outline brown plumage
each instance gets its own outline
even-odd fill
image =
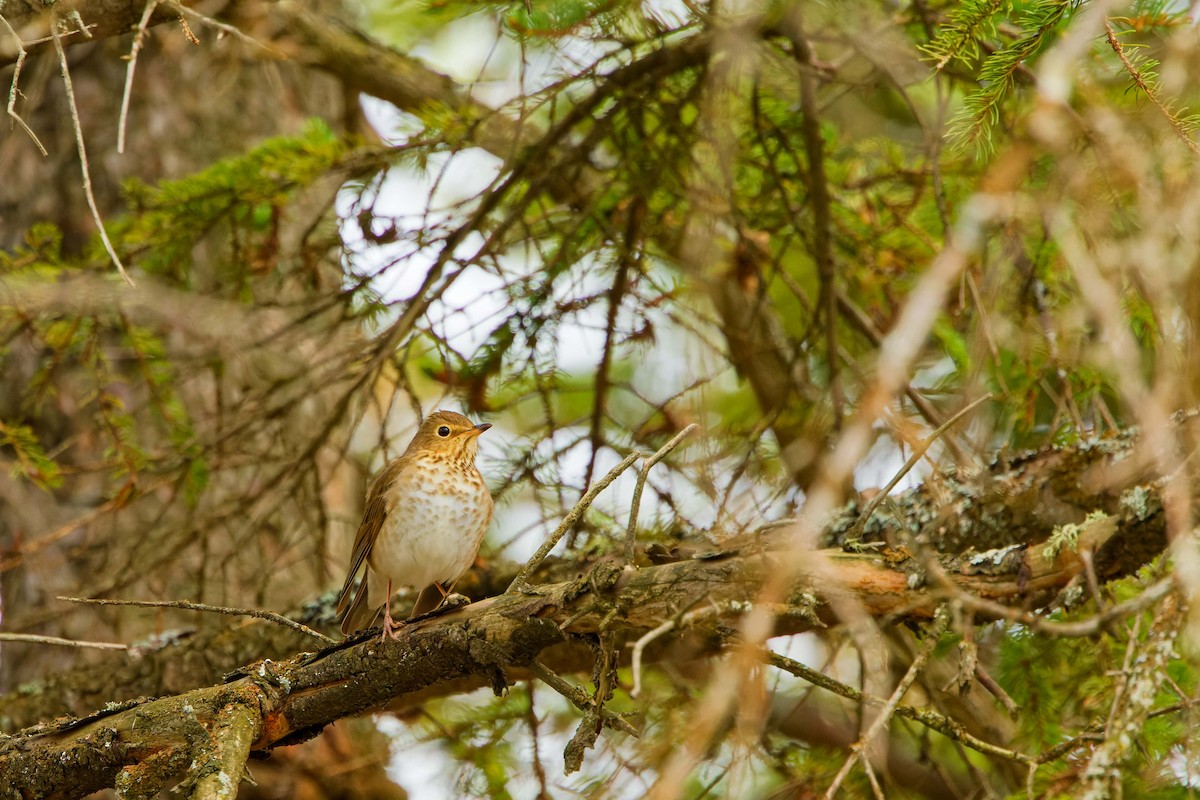
[[[365,511],[353,547],[348,573],[336,606],[343,634],[376,624],[382,613],[385,637],[396,638],[399,625],[392,620],[388,606],[393,588],[412,586],[421,590],[409,619],[435,608],[453,585],[472,564],[492,515],[492,498],[475,464],[478,436],[492,426],[488,424],[475,425],[463,415],[441,410],[427,417],[402,455],[385,466],[369,487]],[[362,580],[355,589],[355,581],[362,572]]]

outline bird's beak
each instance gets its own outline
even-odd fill
[[[487,423],[482,423],[477,425],[472,429],[467,432],[470,435],[477,436],[485,432],[491,428],[493,424]]]

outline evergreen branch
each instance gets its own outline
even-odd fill
[[[966,62],[977,57],[980,51],[978,42],[992,31],[991,18],[1001,7],[1003,0],[968,0],[949,14],[949,21],[933,40],[918,49],[935,60],[934,73],[940,72],[953,60]]]
[[[1139,61],[1135,56],[1128,53],[1121,43],[1110,19],[1106,19],[1104,23],[1108,43],[1124,66],[1135,86],[1162,114],[1179,137],[1193,153],[1200,153],[1200,149],[1191,136],[1200,121],[1194,114],[1184,117],[1179,116],[1158,96],[1161,85],[1156,74],[1151,71],[1157,62],[1151,61]]]
[[[1022,38],[993,53],[985,60],[978,73],[978,80],[983,88],[967,98],[962,109],[950,123],[950,138],[961,146],[969,142],[976,145],[980,155],[989,155],[993,148],[992,133],[1001,123],[1001,105],[1011,94],[1016,84],[1016,76],[1027,60],[1037,53],[1050,38],[1054,30],[1077,4],[1071,0],[1044,0],[1033,5],[1025,17],[1023,27],[1031,32]]]

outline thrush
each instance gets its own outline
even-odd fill
[[[474,424],[462,414],[439,410],[427,417],[402,455],[386,465],[370,484],[364,515],[354,542],[347,576],[339,597],[337,611],[343,634],[376,625],[383,615],[383,637],[398,638],[397,632],[403,624],[392,620],[389,607],[393,589],[411,585],[420,592],[409,619],[435,609],[473,562],[494,510],[489,490],[475,464],[479,435],[489,429],[491,424]],[[366,570],[356,589],[355,580]]]

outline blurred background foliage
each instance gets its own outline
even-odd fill
[[[447,406],[495,424],[480,461],[500,505],[482,561],[523,560],[589,485],[632,449],[651,452],[693,421],[704,431],[651,475],[641,541],[714,543],[795,513],[875,380],[885,338],[934,261],[959,252],[964,261],[905,387],[889,400],[844,499],[887,482],[920,439],[983,394],[992,399],[937,443],[909,480],[949,467],[979,468],[1000,454],[1099,437],[1196,403],[1197,244],[1195,27],[1186,4],[965,0],[900,3],[374,2],[316,10],[452,77],[461,104],[433,98],[399,109],[347,90],[361,81],[267,58],[252,44],[210,36],[195,55],[163,26],[146,48],[128,130],[150,157],[119,160],[109,141],[111,118],[81,108],[109,233],[138,286],[120,285],[68,179],[39,186],[37,175],[77,169],[53,74],[44,65],[25,74],[26,114],[55,152],[41,166],[18,129],[0,143],[0,173],[10,164],[0,227],[0,467],[0,583],[4,630],[128,642],[213,620],[63,606],[56,595],[182,599],[288,611],[339,584],[369,475],[403,448],[421,412]],[[474,695],[431,703],[405,727],[388,727],[401,786],[426,797],[402,772],[436,750],[437,790],[487,797],[638,796],[688,726],[710,672],[702,664],[664,664],[648,672],[642,697],[629,698],[627,669],[612,706],[634,713],[647,733],[640,742],[603,738],[578,775],[562,778],[560,753],[577,713],[545,688],[524,684],[501,699]],[[961,626],[1019,712],[964,704],[946,712],[1019,752],[1038,752],[1094,730],[1122,690],[1122,668],[1152,627],[1153,609],[1099,641],[1058,639],[1009,625]],[[758,728],[735,721],[681,796],[803,796],[832,780],[857,729],[857,712],[774,673],[755,684],[766,693]],[[996,796],[1025,791],[1025,768],[977,755],[917,724],[895,720],[882,780],[886,796]],[[1175,660],[1160,705],[1175,710],[1144,726],[1124,782],[1128,796],[1186,794],[1199,766],[1189,732],[1196,678],[1190,659]],[[605,553],[626,524],[633,478],[627,475],[595,505],[572,538],[572,555]],[[0,664],[3,691],[99,655],[5,643]],[[69,50],[97,98],[119,98],[128,37]],[[837,633],[778,645],[853,684],[862,670],[853,639]],[[1029,785],[1032,796],[1063,796],[1084,762],[1070,752],[1042,767]],[[516,122],[516,154],[495,153],[483,135],[487,107]],[[209,101],[190,93],[207,62],[238,79]],[[915,637],[897,631],[893,666],[901,673]],[[842,792],[869,796],[869,776],[856,770]],[[225,7],[221,18],[249,28],[253,14]],[[1143,585],[1136,577],[1108,589],[1121,597]],[[21,202],[35,190],[62,202]],[[1096,613],[1088,602],[1059,618]]]

